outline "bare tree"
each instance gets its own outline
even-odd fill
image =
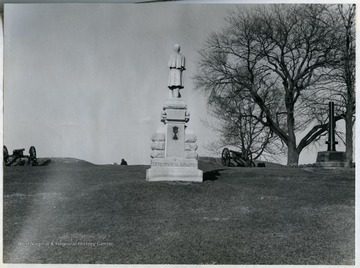
[[[203,49],[199,51],[198,71],[194,78],[197,88],[209,94],[209,101],[215,97],[221,98],[228,95],[230,90],[234,91],[232,98],[249,98],[256,108],[247,114],[275,134],[287,147],[288,165],[298,164],[299,154],[304,148],[324,134],[327,129],[326,118],[327,112],[324,105],[331,93],[325,94],[322,89],[329,88],[329,74],[333,72],[333,67],[339,60],[338,53],[339,41],[336,26],[325,5],[272,5],[265,8],[258,8],[250,10],[240,9],[234,12],[230,12],[227,18],[227,26],[219,33],[212,33],[207,40]],[[340,120],[341,116],[336,116],[335,120]],[[303,137],[297,142],[300,133]]]
[[[274,146],[282,145],[275,141],[279,139],[274,135],[270,128],[262,124],[251,115],[256,112],[255,109],[258,109],[254,103],[244,97],[232,96],[239,93],[235,90],[227,90],[227,96],[222,96],[212,95],[210,100],[209,98],[209,109],[214,117],[216,117],[217,121],[216,123],[209,123],[209,121],[205,121],[204,124],[217,132],[221,137],[221,138],[208,144],[208,149],[217,153],[223,148],[227,146],[235,147],[237,151],[241,152],[243,158],[248,158],[255,160],[262,156],[266,159],[279,160],[279,157],[274,157]]]
[[[336,70],[332,78],[336,86],[335,95],[335,101],[337,100],[338,106],[342,111],[345,122],[345,134],[346,156],[346,166],[350,167],[353,160],[353,128],[355,121],[355,106],[356,102],[355,97],[355,8],[355,4],[351,5],[338,5],[336,11],[338,12],[333,12],[333,16],[340,26],[339,31],[339,39],[341,43],[339,55],[340,59],[339,63],[334,66]]]

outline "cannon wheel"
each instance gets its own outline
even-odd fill
[[[36,158],[36,150],[34,146],[31,146],[29,150],[29,154],[31,158]]]
[[[3,159],[4,163],[7,163],[9,156],[8,150],[6,146],[4,144],[3,149]]]
[[[30,156],[29,160],[29,164],[35,166],[33,165],[37,165],[36,152],[36,150],[34,146],[31,146],[29,150],[29,154]]]
[[[252,161],[251,160],[250,165],[251,167],[255,167],[256,166],[254,162]]]
[[[228,148],[224,148],[222,152],[222,158],[221,156],[222,165],[225,166],[230,166],[230,152]]]

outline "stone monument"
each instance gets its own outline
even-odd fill
[[[327,151],[324,151],[318,152],[316,163],[317,166],[324,167],[344,167],[345,162],[346,158],[346,154],[347,153],[343,152],[336,151],[336,144],[338,143],[335,139],[335,130],[336,124],[334,116],[334,102],[329,102],[329,111],[328,134],[328,140],[326,143],[328,146]]]
[[[181,97],[180,91],[183,87],[182,73],[185,69],[185,57],[180,54],[180,46],[176,44],[174,47],[174,52],[170,57],[168,65],[170,72],[168,82],[169,96],[163,108],[161,115],[161,120],[164,124],[164,128],[156,132],[152,137],[151,168],[146,171],[146,181],[184,181],[203,182],[203,172],[198,169],[196,135],[188,129],[186,124],[190,118],[190,114],[187,110],[187,106]]]

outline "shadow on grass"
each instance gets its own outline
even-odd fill
[[[38,162],[38,166],[47,166],[51,163],[51,159],[48,159],[43,161],[39,163]]]
[[[203,177],[203,181],[213,181],[218,180],[218,176],[222,175],[220,173],[220,171],[226,170],[224,169],[217,169],[219,170],[215,170],[204,172]]]

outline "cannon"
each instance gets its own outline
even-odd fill
[[[3,149],[3,161],[5,166],[37,166],[38,164],[36,156],[36,150],[34,146],[31,146],[29,150],[29,155],[24,155],[24,153],[25,149],[17,149],[13,150],[13,154],[9,155],[7,147],[4,144]]]
[[[223,166],[230,166],[235,167],[233,166],[248,167],[255,167],[255,163],[252,160],[251,154],[248,154],[248,157],[244,157],[242,153],[237,151],[229,150],[228,148],[224,148],[222,152],[221,159],[221,161]]]

